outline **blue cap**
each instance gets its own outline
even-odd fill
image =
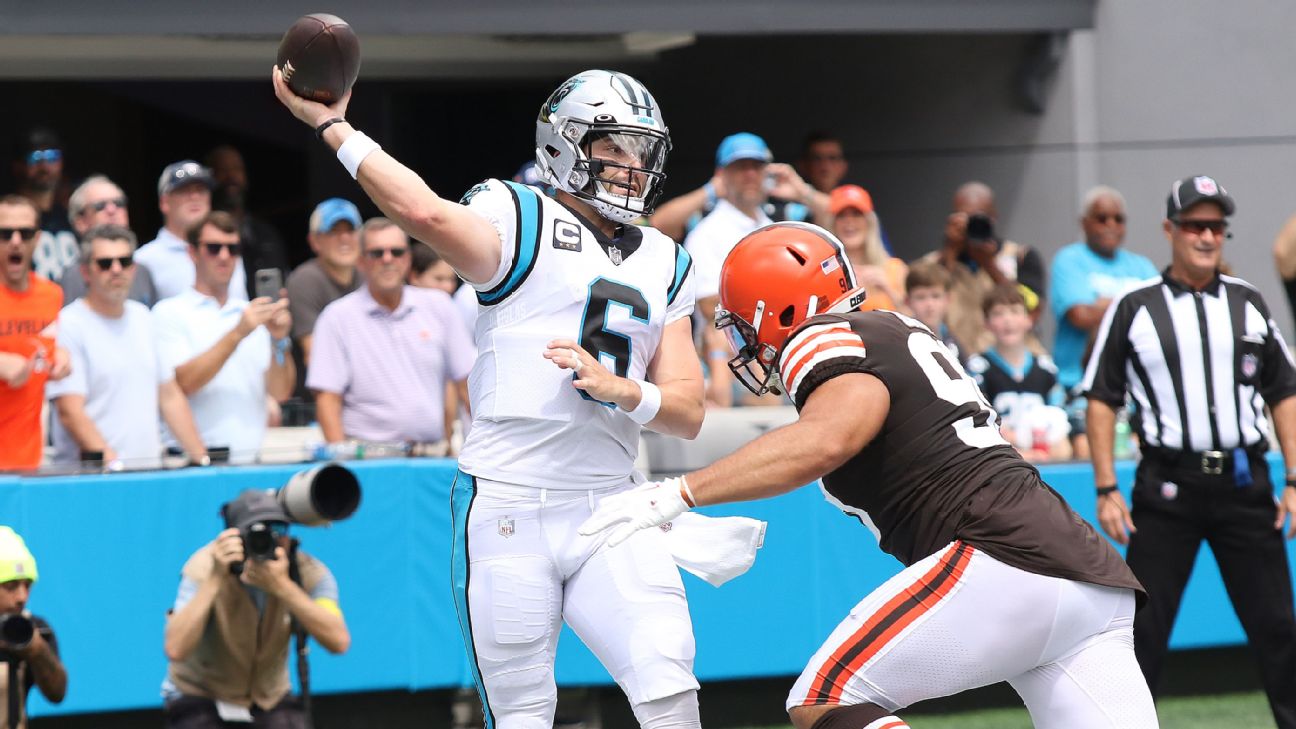
[[[354,229],[358,230],[363,223],[357,207],[347,200],[340,198],[331,198],[325,200],[317,205],[310,218],[310,232],[329,232],[337,223],[345,221],[351,223]]]
[[[746,132],[741,132],[729,136],[723,139],[717,151],[716,160],[717,167],[724,167],[739,160],[752,159],[768,163],[773,159],[770,149],[762,138],[754,134]]]
[[[196,183],[201,184],[210,189],[216,185],[210,169],[192,160],[183,160],[168,165],[163,171],[158,180],[158,193],[159,197],[187,185]]]

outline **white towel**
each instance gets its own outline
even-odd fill
[[[659,527],[666,536],[666,543],[676,564],[681,568],[717,587],[747,571],[754,562],[757,550],[762,548],[767,522],[745,517],[709,517],[693,512],[686,512]]]

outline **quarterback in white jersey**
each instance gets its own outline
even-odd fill
[[[692,628],[682,582],[660,531],[645,531],[615,547],[575,531],[603,497],[632,488],[640,427],[692,439],[700,428],[704,409],[702,373],[690,331],[694,296],[690,257],[666,236],[631,222],[649,214],[661,191],[670,138],[655,99],[640,82],[622,73],[597,70],[580,73],[563,83],[542,106],[536,124],[536,167],[555,191],[550,198],[533,187],[490,179],[468,191],[459,205],[438,196],[414,173],[344,121],[350,94],[330,107],[293,95],[277,69],[272,73],[276,96],[297,118],[313,127],[387,217],[436,250],[476,290],[478,359],[469,378],[474,424],[464,447],[452,496],[454,590],[460,622],[488,728],[550,729],[556,704],[554,662],[559,631],[564,620],[600,660],[624,691],[642,728],[699,727]]]

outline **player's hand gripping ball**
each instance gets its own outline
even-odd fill
[[[277,64],[289,88],[299,96],[328,105],[342,98],[351,88],[358,76],[360,61],[359,41],[352,28],[342,19],[334,15],[319,13],[304,16],[295,21],[283,36],[278,49]]]

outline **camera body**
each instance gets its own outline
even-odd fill
[[[992,219],[987,215],[980,213],[974,213],[967,216],[966,234],[968,241],[987,241],[995,239],[995,233]]]
[[[242,538],[246,558],[261,561],[273,560],[279,543],[273,523],[293,523],[311,526],[321,525],[347,518],[358,508],[360,500],[359,483],[353,472],[338,463],[328,463],[297,473],[282,488],[267,490],[246,489],[234,500],[223,505],[220,512],[227,528],[237,528]],[[243,564],[231,565],[231,572],[241,574]]]
[[[31,619],[19,613],[0,615],[0,640],[10,648],[20,650],[26,648],[34,638],[35,626]]]

